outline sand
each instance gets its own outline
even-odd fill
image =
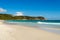
[[[60,34],[57,34],[49,32],[35,28],[23,26],[15,25],[2,24],[4,23],[0,24],[0,40],[60,40]]]

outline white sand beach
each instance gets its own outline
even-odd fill
[[[17,25],[8,25],[1,22],[0,23],[0,40],[60,40],[60,34],[57,34],[49,32],[42,30],[30,27],[21,26]]]

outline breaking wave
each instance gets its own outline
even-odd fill
[[[41,24],[47,24],[56,25],[60,25],[60,23],[56,23],[44,22],[40,22],[40,21],[36,23]]]

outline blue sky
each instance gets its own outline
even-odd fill
[[[0,0],[0,8],[6,9],[8,11],[5,13],[12,14],[16,14],[16,12],[20,12],[24,14],[24,15],[33,16],[42,16],[47,18],[48,19],[57,19],[58,20],[59,19],[60,21],[60,0]]]

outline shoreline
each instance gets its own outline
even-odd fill
[[[40,27],[36,26],[38,27],[34,26],[35,27],[31,26],[23,25],[16,24],[12,23],[14,24],[6,23],[5,24],[4,20],[0,20],[2,24],[13,25],[21,26],[28,27],[35,28],[40,30],[40,29],[45,31],[57,34],[60,34],[60,29],[56,28],[52,28],[44,27]]]
[[[28,27],[35,28],[40,30],[40,29],[45,31],[57,34],[60,34],[60,29],[58,28],[54,28],[44,27],[32,26],[23,25],[16,23],[6,23],[9,25],[14,25],[21,26]]]
[[[49,32],[39,29],[31,27],[24,26],[18,25],[10,25],[2,23],[1,25],[0,23],[0,39],[3,40],[60,40],[60,34],[57,34]]]

